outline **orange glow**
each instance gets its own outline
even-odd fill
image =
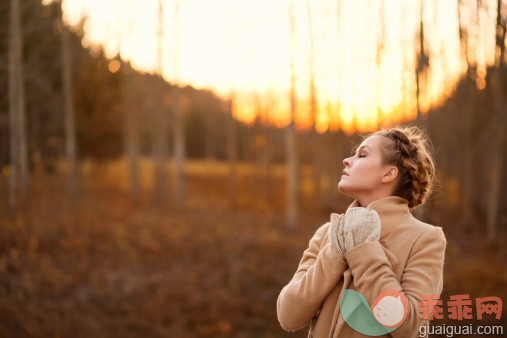
[[[312,128],[311,121],[315,120],[317,132],[340,129],[348,133],[369,131],[380,125],[414,118],[417,112],[415,74],[416,52],[420,43],[416,40],[419,26],[419,0],[399,2],[385,1],[385,33],[380,65],[376,64],[380,34],[380,0],[349,2],[325,0],[312,3],[315,84],[316,90],[317,112],[314,120],[310,115],[310,42],[307,3],[303,1],[294,2],[295,29],[294,64],[296,82],[297,108],[295,122],[297,128]],[[289,123],[290,43],[287,1],[249,0],[168,0],[163,2],[164,26],[162,75],[168,81],[215,91],[221,97],[228,98],[231,91],[235,91],[235,117],[249,124],[255,121],[258,110],[253,97],[258,97],[267,111],[264,121],[282,128]],[[158,1],[124,0],[64,0],[64,20],[75,25],[84,14],[88,16],[84,45],[103,45],[108,56],[112,58],[118,53],[138,70],[153,72],[155,68]],[[424,112],[447,97],[464,71],[459,44],[456,1],[424,2],[424,18],[426,47],[430,55],[430,67],[421,87],[420,108]],[[492,43],[486,37],[492,36],[490,20],[483,20],[485,36],[475,40],[473,51],[480,71],[493,61]],[[177,61],[178,69],[174,69],[174,15],[175,1],[179,2]],[[382,113],[380,119],[377,115],[379,108]],[[478,81],[479,88],[485,82]],[[110,71],[115,70],[111,62]]]
[[[111,60],[108,65],[108,69],[111,73],[115,73],[119,70],[121,65],[119,61],[117,60]]]

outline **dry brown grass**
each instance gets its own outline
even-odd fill
[[[284,223],[283,202],[284,198],[283,167],[276,168],[269,198],[259,183],[263,182],[249,164],[241,164],[239,172],[239,205],[237,210],[228,209],[227,166],[216,162],[191,161],[187,166],[189,208],[177,211],[171,203],[157,208],[150,201],[150,161],[142,160],[144,191],[138,206],[132,207],[127,194],[125,169],[120,161],[111,163],[101,169],[90,163],[83,164],[79,200],[74,203],[68,201],[63,177],[36,177],[31,181],[30,198],[17,217],[8,217],[6,195],[1,195],[0,254],[0,336],[156,336],[189,337],[195,336],[276,337],[288,336],[279,326],[276,316],[276,299],[281,288],[289,281],[312,234],[328,218],[328,214],[316,212],[311,203],[311,188],[302,189],[300,227],[296,232],[287,230]],[[446,268],[446,293],[469,293],[473,296],[500,295],[505,289],[504,251],[483,249],[477,254],[471,250],[470,243],[482,244],[477,241],[450,243]],[[308,186],[311,172],[303,168],[303,180]],[[289,336],[305,337],[307,328]],[[5,188],[5,177],[0,184]],[[447,237],[452,242],[452,233]]]

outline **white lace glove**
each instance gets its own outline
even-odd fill
[[[352,207],[354,208],[349,208],[345,214],[343,226],[343,235],[345,252],[348,251],[362,243],[369,241],[379,240],[380,236],[381,224],[378,213],[374,210],[369,210],[363,207]]]
[[[332,245],[335,250],[342,254],[345,252],[344,235],[344,217],[342,214],[332,213],[330,219],[330,225],[328,229],[328,233],[329,239]]]

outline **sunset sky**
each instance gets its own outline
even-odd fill
[[[377,48],[382,29],[380,0],[341,1],[333,0],[296,0],[291,2],[294,7],[295,28],[294,60],[298,102],[296,122],[299,127],[309,127],[309,109],[311,42],[313,34],[315,82],[318,106],[316,126],[319,131],[341,128],[349,132],[353,131],[354,116],[359,130],[363,131],[376,127],[378,104],[383,114],[382,121],[413,118],[416,114],[415,95],[415,62],[419,44],[418,35],[420,8],[420,1],[384,1],[384,45],[380,58],[380,67],[377,67]],[[290,56],[289,0],[168,0],[163,2],[162,74],[168,82],[214,90],[220,96],[226,98],[234,91],[237,103],[235,115],[240,119],[249,122],[253,121],[259,109],[254,102],[260,102],[263,120],[283,127],[289,119]],[[64,0],[64,19],[70,24],[75,24],[85,15],[87,19],[84,46],[104,46],[108,56],[113,57],[120,50],[122,59],[131,60],[134,67],[142,71],[153,72],[157,69],[158,0]],[[449,95],[458,78],[467,68],[460,54],[457,1],[453,0],[425,1],[423,14],[427,50],[431,56],[426,88],[421,97],[423,110]],[[482,36],[470,37],[470,57],[478,63],[480,76],[484,77],[486,64],[494,62],[494,31],[496,2],[486,1],[490,8],[477,13],[462,11],[462,22],[478,17]],[[179,9],[175,21],[176,3]]]

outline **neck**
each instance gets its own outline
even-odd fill
[[[367,196],[360,196],[356,198],[356,199],[361,207],[366,207],[372,203],[372,202],[391,196],[390,194],[382,192],[381,192],[374,194],[370,194]]]

